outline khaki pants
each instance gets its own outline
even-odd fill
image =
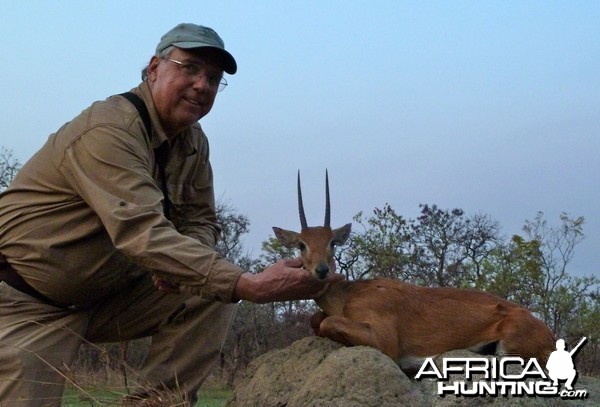
[[[4,283],[0,283],[0,407],[25,406],[60,406],[65,380],[64,374],[75,359],[79,346],[84,340],[94,343],[113,342],[151,336],[152,342],[149,353],[140,372],[139,382],[148,387],[165,385],[171,388],[179,388],[191,402],[195,402],[197,391],[217,360],[233,314],[234,305],[221,303],[181,294],[170,294],[159,291],[155,288],[147,272],[143,277],[133,282],[128,288],[105,300],[90,311],[76,312],[50,306],[16,290]]]

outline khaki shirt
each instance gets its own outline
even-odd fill
[[[21,169],[7,190],[0,194],[0,251],[25,280],[40,292],[55,301],[67,304],[90,304],[110,294],[139,274],[140,266],[207,298],[231,303],[233,290],[243,270],[220,257],[213,249],[220,231],[215,212],[212,170],[209,161],[208,141],[198,123],[176,136],[170,144],[160,124],[148,85],[144,82],[132,91],[141,97],[148,108],[152,124],[152,136],[148,137],[143,122],[134,106],[123,97],[117,96],[95,103],[49,137],[48,141]],[[155,160],[155,151],[159,146],[169,152],[166,169],[171,219],[165,217],[163,211],[163,193]]]

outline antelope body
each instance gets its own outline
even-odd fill
[[[523,358],[535,358],[544,363],[555,347],[555,338],[549,328],[526,309],[516,304],[485,292],[467,289],[422,287],[390,279],[374,279],[370,280],[342,281],[331,283],[327,291],[315,300],[321,310],[311,317],[311,326],[317,335],[328,338],[348,346],[364,345],[378,349],[398,363],[403,370],[411,372],[426,358],[455,349],[468,349],[479,353],[490,354],[518,355]],[[326,176],[326,206],[325,227],[308,227],[305,219],[298,173],[298,192],[300,216],[302,228],[300,233],[273,227],[276,237],[286,248],[299,247],[305,268],[319,279],[325,279],[333,262],[334,246],[343,244],[350,235],[351,223],[333,231],[329,225],[330,213],[328,178]]]

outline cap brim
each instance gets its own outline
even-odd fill
[[[210,48],[218,52],[221,56],[221,63],[223,70],[227,73],[231,75],[235,74],[237,70],[237,64],[234,58],[230,53],[223,49],[215,46],[197,42],[179,42],[171,44],[179,48],[185,49],[189,49]]]

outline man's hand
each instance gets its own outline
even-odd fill
[[[317,298],[324,293],[332,282],[343,280],[343,276],[339,274],[332,274],[322,281],[318,279],[307,271],[301,268],[302,264],[301,259],[294,259],[290,260],[282,260],[266,268],[263,272],[256,274],[244,273],[239,279],[234,292],[234,297],[239,300],[245,300],[257,303],[263,303]]]

